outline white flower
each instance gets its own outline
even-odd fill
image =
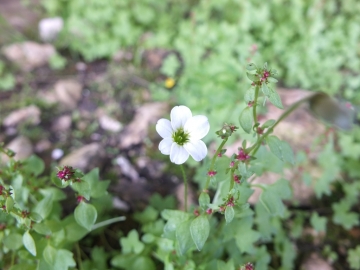
[[[193,116],[189,108],[185,106],[175,106],[171,111],[170,117],[171,121],[164,119],[159,119],[156,125],[156,130],[163,139],[158,146],[162,154],[169,155],[171,162],[178,164],[182,164],[189,158],[189,154],[197,161],[201,161],[207,154],[207,148],[205,144],[201,139],[206,136],[210,128],[210,126],[207,117],[202,115]]]

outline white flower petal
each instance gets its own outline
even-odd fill
[[[179,145],[175,143],[173,143],[171,147],[170,156],[170,161],[176,164],[182,164],[188,159],[189,155],[189,154],[184,148],[184,147]]]
[[[158,121],[156,125],[156,130],[161,137],[163,138],[167,138],[172,136],[173,130],[171,124],[172,123],[168,120],[163,118],[159,120]]]
[[[170,115],[171,121],[171,123],[173,130],[176,130],[181,127],[184,127],[185,124],[192,116],[191,110],[188,107],[184,106],[175,106],[171,111]]]
[[[192,156],[195,161],[200,161],[206,157],[207,153],[207,148],[204,142],[200,140],[196,140],[198,141],[191,141],[185,144],[184,147],[187,152]]]
[[[191,118],[185,123],[184,130],[189,133],[190,137],[190,140],[199,140],[206,136],[209,131],[210,127],[210,125],[207,117],[202,115],[198,115]]]
[[[159,144],[159,149],[161,153],[165,155],[169,155],[170,153],[171,147],[174,142],[173,142],[172,138],[166,138],[162,140]]]

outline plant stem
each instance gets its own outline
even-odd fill
[[[220,145],[214,155],[211,161],[211,162],[210,166],[209,171],[213,171],[214,169],[215,162],[218,156],[218,155],[221,151],[223,147],[228,139],[229,138],[225,138]],[[205,190],[207,190],[210,182],[211,177],[208,174],[206,183],[205,188]]]
[[[78,266],[79,270],[82,270],[82,266],[81,253],[80,249],[79,244],[77,241],[75,245],[77,256]]]
[[[123,216],[120,217],[118,217],[106,220],[93,225],[92,230],[93,231],[101,227],[109,225],[116,222],[123,221],[127,218]]]
[[[230,171],[230,185],[229,192],[233,189],[234,185],[234,173],[235,169],[233,167]]]
[[[187,178],[185,172],[184,167],[183,169],[183,165],[180,165],[181,170],[182,172],[184,184],[184,208],[186,213],[187,211],[187,205],[188,189]]]
[[[262,142],[268,135],[272,133],[275,127],[283,120],[288,116],[303,103],[306,102],[312,98],[317,94],[315,93],[311,95],[298,101],[290,106],[279,118],[274,124],[274,125],[269,128],[268,129],[261,137],[259,137],[255,144],[248,149],[248,150],[249,155],[252,151],[253,152],[252,155],[255,155],[260,146]]]

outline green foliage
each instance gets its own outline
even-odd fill
[[[348,251],[348,255],[347,259],[349,264],[351,268],[352,269],[356,269],[354,270],[360,269],[360,246],[357,246],[357,247]]]

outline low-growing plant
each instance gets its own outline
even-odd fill
[[[311,100],[316,94],[299,101],[291,106],[277,119],[268,120],[262,123],[258,119],[258,112],[264,103],[269,102],[283,110],[282,102],[274,87],[276,71],[265,64],[261,67],[249,63],[246,68],[248,78],[252,81],[250,89],[245,94],[244,107],[238,116],[239,125],[248,136],[240,143],[237,152],[227,153],[225,145],[239,128],[228,120],[216,133],[221,142],[211,159],[207,158],[207,147],[202,140],[210,130],[209,119],[203,115],[193,115],[187,106],[177,106],[172,109],[169,120],[161,119],[157,122],[156,129],[162,139],[159,145],[160,152],[170,157],[170,161],[181,166],[184,183],[184,210],[175,209],[173,199],[154,196],[145,210],[134,214],[134,218],[140,225],[139,230],[133,229],[118,239],[121,248],[107,253],[104,247],[95,247],[84,255],[79,244],[80,240],[102,227],[124,219],[120,217],[105,219],[108,181],[99,181],[99,171],[95,169],[86,174],[67,166],[60,167],[58,172],[48,177],[43,176],[44,164],[40,159],[34,156],[22,162],[11,159],[14,153],[1,147],[1,152],[10,158],[6,166],[2,168],[0,176],[0,237],[1,241],[0,250],[2,268],[17,269],[107,269],[111,268],[148,270],[155,269],[202,269],[206,270],[255,269],[295,269],[297,254],[296,243],[303,235],[303,227],[306,222],[319,234],[332,228],[349,230],[358,224],[359,216],[352,208],[356,206],[360,185],[349,178],[359,175],[348,175],[342,191],[344,198],[332,204],[333,214],[332,218],[320,211],[290,210],[284,200],[292,200],[291,179],[285,179],[283,172],[288,165],[305,166],[308,158],[302,153],[294,154],[288,143],[279,139],[272,133],[278,124],[302,103]],[[328,133],[324,148],[319,157],[319,163],[325,171],[314,185],[317,198],[331,194],[332,185],[337,179],[342,166],[339,154],[334,153],[334,133]],[[188,173],[183,166],[190,156],[196,161],[204,160],[202,166],[198,168],[192,181],[198,185],[198,204],[188,204]],[[340,134],[340,141],[351,166],[356,166],[356,160],[360,154],[351,147],[354,142],[345,134]],[[346,256],[348,265],[354,269],[358,269],[359,246],[346,244],[349,250]],[[254,180],[267,171],[276,171],[281,175],[277,181],[271,184],[254,184]],[[74,194],[78,204],[67,213],[63,209],[69,194]],[[322,255],[335,262],[339,258],[331,245],[325,247]],[[259,189],[261,194],[257,203],[250,205],[249,200],[255,189]],[[304,181],[311,184],[311,176],[303,173]],[[359,173],[353,167],[349,173]]]

